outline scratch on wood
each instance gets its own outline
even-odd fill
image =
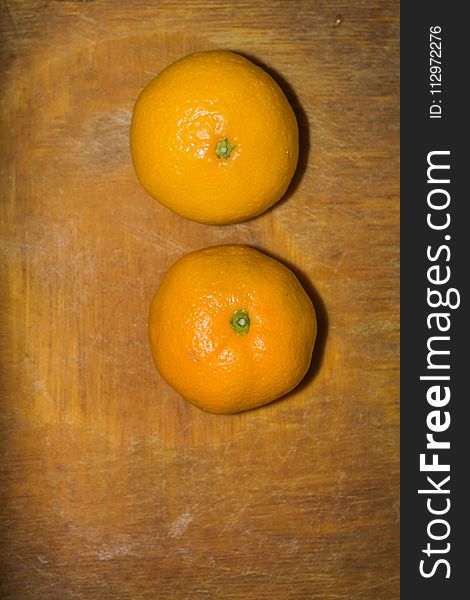
[[[192,513],[186,512],[178,517],[170,526],[168,535],[173,538],[182,536],[190,524],[193,520]]]
[[[383,580],[378,583],[370,585],[363,587],[357,592],[352,595],[348,594],[347,596],[340,596],[346,600],[352,600],[360,595],[364,592],[377,589],[382,587],[391,582],[399,580],[399,576],[393,576],[384,580]]]

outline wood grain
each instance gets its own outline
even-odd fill
[[[173,599],[389,600],[398,598],[399,551],[398,526],[399,412],[398,404],[399,260],[399,3],[394,0],[265,2],[158,1],[29,2],[1,1],[1,265],[0,556],[1,600],[58,599]],[[287,197],[261,217],[236,226],[210,227],[178,218],[147,196],[136,180],[129,157],[128,130],[132,106],[141,88],[164,66],[188,52],[224,47],[243,53],[270,70],[294,105],[301,129],[301,164]],[[196,248],[223,242],[250,243],[292,266],[312,296],[320,312],[320,338],[313,367],[303,384],[286,398],[258,410],[234,416],[210,416],[185,403],[159,377],[152,364],[147,341],[146,322],[149,302],[165,270],[181,255]]]

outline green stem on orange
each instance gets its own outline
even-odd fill
[[[248,312],[245,310],[237,310],[233,315],[231,321],[231,325],[235,332],[239,335],[247,335],[250,327],[250,321]]]
[[[229,142],[227,138],[223,140],[219,141],[216,148],[215,153],[218,158],[221,158],[228,159],[235,146]]]

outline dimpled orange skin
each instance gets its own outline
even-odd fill
[[[317,331],[315,310],[310,299],[293,273],[279,262],[254,249],[239,245],[227,245],[210,247],[187,254],[173,265],[165,275],[151,303],[149,322],[150,343],[155,364],[162,377],[184,398],[205,411],[216,413],[237,413],[269,403],[287,393],[301,381],[309,367]],[[232,326],[233,315],[241,312],[249,317],[249,331],[242,336]]]
[[[277,83],[262,69],[240,55],[227,51],[217,50],[191,54],[168,66],[148,84],[140,94],[133,111],[130,136],[132,158],[138,179],[150,195],[174,212],[193,220],[210,224],[225,224],[243,221],[262,213],[284,195],[295,171],[298,159],[298,128],[293,110]],[[217,156],[218,144],[226,139],[234,147],[227,158]]]

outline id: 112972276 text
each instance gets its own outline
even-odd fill
[[[442,50],[441,25],[430,26],[429,43],[429,91],[431,95],[432,102],[429,108],[429,117],[434,119],[442,117]]]

